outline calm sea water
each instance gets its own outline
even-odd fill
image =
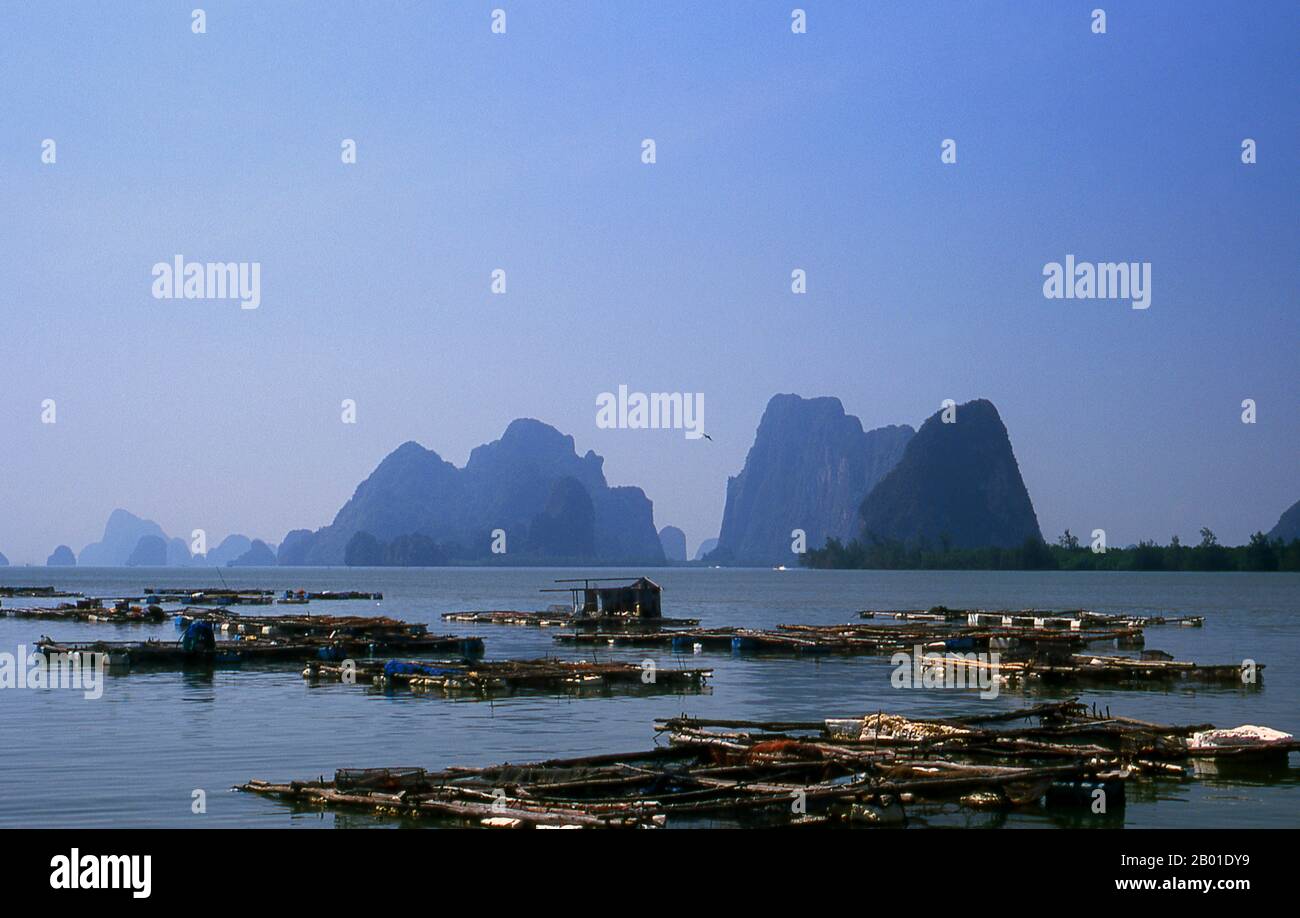
[[[322,827],[391,824],[363,816],[297,812],[276,802],[228,790],[248,778],[289,779],[331,774],[338,767],[475,765],[650,748],[654,718],[682,713],[715,718],[812,719],[886,711],[942,716],[1034,703],[1051,695],[1007,691],[991,702],[967,690],[893,690],[888,659],[779,660],[706,653],[687,660],[716,670],[708,694],[581,698],[518,697],[489,702],[374,692],[363,686],[307,685],[296,668],[109,676],[103,698],[90,702],[74,691],[0,690],[0,826]],[[1169,723],[1262,724],[1300,735],[1300,574],[770,571],[766,570],[602,570],[597,576],[649,575],[664,586],[665,615],[700,618],[704,626],[772,627],[780,623],[832,623],[852,620],[860,608],[980,607],[987,608],[1090,608],[1098,611],[1206,615],[1205,628],[1149,628],[1146,644],[1198,662],[1238,662],[1247,657],[1268,664],[1262,689],[1119,690],[1081,693],[1084,700],[1126,715]],[[544,609],[557,595],[537,592],[557,577],[593,575],[552,569],[274,569],[226,571],[0,568],[2,584],[47,585],[104,596],[137,593],[145,586],[212,586],[383,591],[383,602],[314,603],[306,610],[329,613],[381,613],[430,624],[433,631],[482,634],[489,659],[584,655],[557,644],[546,629],[441,623],[439,613],[467,609]],[[1293,755],[1288,771],[1260,780],[1157,781],[1130,793],[1123,826],[1300,826],[1300,761]],[[0,617],[0,650],[13,653],[45,632],[66,640],[176,638],[174,627],[59,624]],[[1055,825],[1060,818],[1041,811],[974,815],[955,809],[930,821],[947,825]],[[661,666],[678,665],[667,651],[599,649],[600,659],[659,659]],[[190,812],[195,789],[207,792],[207,814]],[[5,599],[6,606],[34,605],[31,599]]]

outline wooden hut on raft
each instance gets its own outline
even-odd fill
[[[622,578],[592,578],[557,580],[556,583],[573,585],[546,589],[542,592],[569,592],[572,596],[574,614],[590,617],[615,616],[656,619],[661,618],[661,586],[645,577],[640,577],[629,582]],[[619,585],[598,586],[606,583]]]

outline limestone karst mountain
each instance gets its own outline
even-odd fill
[[[768,402],[741,474],[729,479],[723,519],[718,545],[705,560],[725,564],[759,564],[792,563],[792,531],[803,530],[807,547],[820,548],[829,536],[847,540],[859,533],[858,509],[866,495],[897,463],[914,431],[906,424],[864,431],[859,418],[846,414],[838,397],[803,398],[793,394],[778,394]]]
[[[1287,542],[1300,538],[1300,500],[1284,511],[1278,521],[1268,533],[1270,539],[1280,539]]]
[[[82,567],[124,566],[144,536],[155,536],[166,540],[166,534],[155,521],[143,519],[123,509],[118,508],[112,511],[106,524],[101,541],[86,545],[78,556],[78,562]]]
[[[424,536],[437,548],[431,556],[426,544],[408,541],[396,556],[436,557],[445,562],[516,561],[523,563],[663,563],[663,551],[653,521],[653,506],[640,487],[609,487],[603,474],[603,459],[593,452],[577,455],[573,438],[535,419],[513,420],[499,440],[474,448],[464,468],[458,468],[415,442],[406,442],[383,459],[328,526],[315,531],[295,530],[285,536],[278,555],[279,564],[336,565],[351,562],[389,563],[395,541],[407,536]],[[350,550],[349,545],[358,534],[366,534]]]
[[[71,549],[65,545],[59,545],[47,559],[46,565],[51,567],[60,566],[72,567],[77,565],[77,560]]]
[[[907,446],[900,461],[869,494],[860,506],[863,538],[902,542],[909,545],[927,544],[935,548],[1017,547],[1029,538],[1042,540],[1037,518],[1014,455],[1007,431],[993,403],[980,399],[956,406],[952,422],[945,423],[942,410],[926,420]]]
[[[659,532],[659,539],[665,555],[665,560],[671,563],[685,562],[687,558],[686,538],[685,534],[680,528],[673,526],[665,526]]]

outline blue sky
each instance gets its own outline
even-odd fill
[[[611,484],[640,484],[655,503],[656,523],[682,526],[692,546],[718,532],[728,475],[737,473],[771,394],[835,395],[868,426],[919,422],[947,399],[991,398],[1004,418],[1045,535],[1105,528],[1112,545],[1210,528],[1237,543],[1299,498],[1300,400],[1296,187],[1299,7],[1292,3],[807,3],[808,34],[791,34],[788,3],[205,3],[207,34],[191,34],[191,3],[3,5],[0,16],[0,326],[6,346],[0,400],[0,549],[15,562],[41,562],[59,541],[81,550],[117,505],[156,520],[170,533],[240,531],[277,542],[289,528],[323,526],[385,453],[412,438],[458,463],[520,415],[546,420],[604,456]],[[622,383],[637,391],[703,392],[709,441],[686,440],[680,431],[596,429],[595,398]],[[1070,254],[1082,260],[1152,262],[1152,307],[1042,297],[1042,266]],[[191,261],[260,261],[263,305],[151,298],[151,266],[180,252]],[[789,293],[793,267],[808,270],[808,294]],[[506,268],[508,294],[489,294],[489,273]],[[507,9],[507,34],[489,32],[491,8]],[[1107,35],[1091,33],[1089,11],[1107,9]],[[341,139],[357,139],[358,163],[340,163]],[[339,423],[343,398],[357,400],[358,424]],[[958,163],[940,164],[942,139],[958,141]],[[1240,423],[1242,399],[1256,399],[1258,424]],[[1240,142],[1257,140],[1258,163],[1241,164]],[[40,163],[42,139],[57,140],[57,163]],[[658,162],[641,164],[640,142],[655,138]],[[45,398],[57,400],[57,424],[39,423]]]

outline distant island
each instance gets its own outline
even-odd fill
[[[100,541],[85,546],[72,563],[85,567],[195,567],[218,567],[254,563],[274,563],[274,548],[240,534],[228,535],[215,547],[202,554],[191,554],[189,542],[179,537],[169,537],[155,521],[141,518],[119,507],[110,514]],[[259,544],[264,551],[256,550]]]
[[[403,444],[382,460],[328,525],[314,531],[299,528],[286,535],[276,556],[279,564],[429,566],[452,564],[664,564],[665,558],[651,503],[640,487],[609,487],[603,472],[603,458],[591,451],[579,456],[573,438],[534,418],[512,420],[499,440],[476,447],[464,467],[457,467],[414,441]]]
[[[1043,564],[1042,538],[1035,511],[1019,470],[1007,431],[993,403],[983,399],[947,404],[915,430],[906,424],[867,430],[833,398],[804,399],[790,394],[774,396],[768,404],[742,472],[728,481],[726,506],[718,545],[704,559],[711,564],[804,564],[815,567],[855,567],[906,564],[897,551],[900,546],[941,546],[943,553],[962,550],[965,564],[982,566],[1025,555],[1016,566]],[[862,545],[893,547],[890,553],[868,553]],[[804,553],[791,536],[802,533]]]

